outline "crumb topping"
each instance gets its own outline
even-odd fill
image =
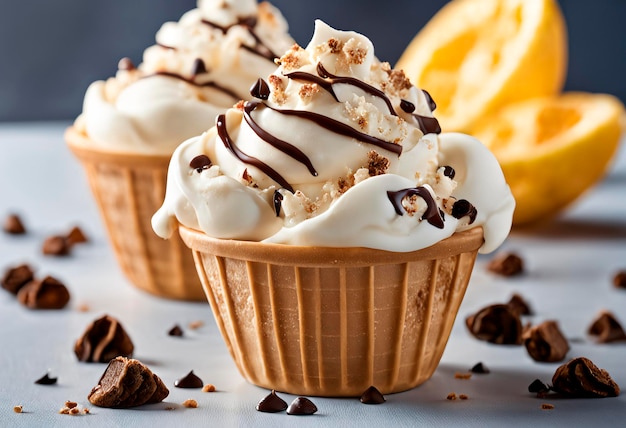
[[[294,44],[282,57],[276,60],[276,64],[282,66],[285,71],[299,69],[303,64],[303,55],[306,54],[305,50],[300,46],[298,44]]]
[[[306,103],[310,102],[315,94],[319,93],[320,91],[319,85],[315,84],[316,83],[310,84],[307,83],[302,85],[299,91],[299,96],[302,101]]]
[[[269,76],[269,84],[271,88],[271,97],[274,102],[280,105],[285,103],[287,100],[287,95],[285,92],[285,85],[283,81],[279,76],[273,74]]]
[[[389,159],[381,155],[373,150],[368,153],[368,171],[370,176],[384,175],[388,171],[390,163]]]

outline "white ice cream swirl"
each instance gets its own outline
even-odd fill
[[[239,104],[218,117],[216,126],[202,135],[186,141],[174,153],[169,168],[166,198],[162,207],[153,217],[153,229],[164,238],[171,236],[173,220],[217,238],[261,241],[295,245],[339,247],[365,247],[404,252],[428,247],[458,231],[483,225],[485,238],[481,252],[490,252],[499,246],[509,233],[515,203],[496,159],[478,140],[464,134],[442,134],[432,111],[436,107],[428,93],[412,86],[403,73],[376,59],[371,41],[358,33],[338,31],[317,20],[314,36],[306,49],[295,46],[280,58],[278,69],[265,80],[259,80],[251,92],[257,100]]]
[[[120,69],[114,78],[92,83],[86,92],[82,114],[76,122],[79,128],[96,144],[106,149],[131,152],[169,154],[183,141],[202,132],[212,125],[217,115],[240,100],[249,98],[249,89],[258,77],[267,75],[275,69],[274,58],[293,45],[293,39],[288,35],[286,22],[278,10],[266,2],[259,3],[255,0],[198,0],[198,7],[184,14],[179,21],[164,23],[156,35],[156,44],[145,50],[142,63],[136,68],[126,60],[120,62]]]

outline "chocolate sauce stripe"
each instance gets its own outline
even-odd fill
[[[255,102],[247,102],[244,106],[244,118],[253,131],[262,139],[269,144],[292,158],[305,165],[311,174],[311,175],[316,176],[318,175],[310,160],[303,152],[293,145],[274,136],[260,127],[252,117],[251,112],[261,103]]]
[[[206,19],[201,20],[202,23],[211,27],[220,30],[224,35],[232,27],[240,25],[246,28],[255,41],[255,46],[251,47],[246,45],[241,45],[242,48],[252,53],[260,56],[270,61],[272,61],[279,56],[274,53],[269,47],[265,45],[258,35],[254,31],[254,26],[255,28],[258,20],[254,17],[249,17],[245,18],[241,18],[235,23],[225,27],[215,23]]]
[[[290,184],[275,170],[268,165],[258,159],[248,155],[236,147],[227,131],[225,114],[222,114],[218,116],[216,123],[218,134],[226,148],[238,159],[242,162],[256,167],[265,173],[269,177],[276,182],[282,187],[293,193],[295,191]]]
[[[402,152],[402,146],[397,144],[380,139],[358,131],[350,126],[326,116],[312,112],[302,110],[280,109],[264,104],[265,107],[284,115],[297,117],[311,121],[332,132],[355,139],[359,141],[379,147],[392,152],[399,156]]]
[[[387,191],[388,197],[398,215],[403,216],[403,210],[402,201],[405,197],[409,197],[415,195],[420,197],[427,203],[427,208],[422,217],[424,219],[428,221],[428,223],[442,230],[444,226],[444,221],[434,199],[428,190],[422,186],[419,187],[403,189],[398,191]]]
[[[191,79],[185,77],[176,73],[164,71],[160,71],[153,74],[147,75],[142,78],[147,78],[155,76],[163,76],[177,79],[185,82],[191,85],[198,87],[211,87],[215,89],[220,91],[236,100],[241,99],[238,95],[231,90],[211,81],[202,83],[198,83]]]

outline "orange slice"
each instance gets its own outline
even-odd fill
[[[567,66],[567,38],[564,20],[556,0],[453,0],[441,9],[414,38],[402,55],[396,67],[402,69],[415,85],[430,92],[438,106],[435,115],[439,120],[444,131],[470,132],[476,121],[507,104],[534,97],[557,94],[562,90]]]
[[[557,97],[534,99],[507,106],[497,114],[477,124],[473,134],[493,151],[499,162],[517,203],[513,222],[517,225],[551,217],[572,202],[586,190],[603,177],[618,146],[624,127],[625,108],[618,99],[610,95],[570,92]]]

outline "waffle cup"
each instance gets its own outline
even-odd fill
[[[361,248],[321,248],[214,239],[201,232],[180,225],[179,232],[184,242],[192,249],[198,272],[224,340],[242,376],[254,385],[298,395],[321,396],[360,396],[369,386],[375,386],[384,394],[404,391],[416,387],[431,377],[441,358],[469,280],[478,249],[483,243],[482,227],[457,234],[431,247],[414,252],[400,253]]]
[[[66,130],[65,138],[74,155],[80,160],[87,174],[91,189],[96,200],[119,264],[131,283],[143,290],[161,297],[184,300],[205,301],[206,299],[197,274],[191,252],[182,242],[177,234],[167,241],[159,237],[152,231],[151,218],[161,205],[165,195],[166,179],[170,156],[162,155],[151,155],[105,151],[100,150],[84,135],[71,127]]]

